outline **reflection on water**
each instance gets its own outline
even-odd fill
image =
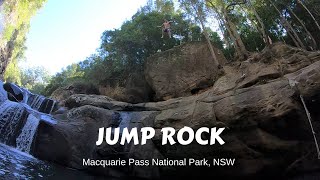
[[[92,176],[80,171],[70,169],[51,164],[37,159],[28,154],[24,153],[13,148],[0,143],[0,179],[62,179],[75,179],[80,180],[93,179],[97,179]]]

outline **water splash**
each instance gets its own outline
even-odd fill
[[[31,114],[30,114],[27,119],[27,121],[22,129],[21,134],[17,137],[16,142],[16,148],[24,152],[29,153],[30,151],[33,140],[33,138],[37,130],[38,125],[40,120]]]

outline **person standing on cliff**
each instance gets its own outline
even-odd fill
[[[162,34],[161,38],[163,38],[164,37],[164,33],[167,33],[170,39],[171,37],[171,23],[174,21],[169,21],[166,19],[164,19],[164,21],[162,25],[157,27],[162,27]]]

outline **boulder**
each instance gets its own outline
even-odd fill
[[[149,178],[159,177],[159,171],[157,167],[150,167],[126,166],[119,169],[115,168],[89,167],[83,166],[83,159],[116,159],[120,157],[123,159],[135,158],[136,159],[150,159],[156,157],[160,157],[161,155],[151,141],[142,146],[136,146],[131,143],[124,145],[116,144],[118,145],[111,146],[104,143],[100,146],[96,146],[95,142],[97,141],[98,135],[98,129],[102,127],[127,127],[130,129],[134,127],[139,128],[147,126],[153,126],[153,120],[158,112],[151,111],[145,112],[120,112],[108,110],[88,105],[75,108],[67,112],[64,117],[60,116],[60,120],[55,124],[53,124],[43,121],[39,125],[38,131],[33,146],[32,154],[38,158],[58,163],[59,164],[70,167],[83,170],[90,170],[96,173],[109,176],[118,175],[124,176],[124,172],[129,176],[134,175],[138,177]]]
[[[167,99],[191,95],[196,93],[200,90],[212,86],[215,81],[219,76],[219,72],[218,67],[214,64],[207,44],[203,42],[193,42],[191,43],[187,43],[169,50],[155,54],[147,59],[145,63],[145,76],[147,81],[155,93],[155,99],[158,100],[168,100]],[[226,60],[221,51],[217,49],[215,49],[218,59],[221,64],[224,64]]]
[[[131,103],[137,103],[148,102],[152,100],[153,91],[145,79],[144,74],[140,73],[132,73],[126,78],[125,82],[121,83],[120,82],[121,80],[117,78],[106,79],[100,83],[99,88],[100,94],[103,95],[108,96],[118,101],[126,102]],[[124,84],[122,86],[118,85],[120,84]]]
[[[64,116],[60,116],[59,122],[53,123],[43,121],[39,124],[38,131],[35,137],[32,153],[35,156],[47,160],[55,162],[71,167],[82,169],[82,158],[90,158],[94,150],[96,141],[98,136],[98,130],[100,127],[107,126],[112,123],[113,117],[113,112],[108,110],[103,109],[87,105],[68,111]]]
[[[18,102],[22,101],[24,97],[24,93],[17,85],[10,83],[6,83],[2,85],[4,86],[3,87],[8,93],[8,99],[12,101]]]
[[[62,87],[61,87],[57,89],[51,94],[51,98],[52,98],[59,102],[61,106],[63,106],[67,98],[74,94],[100,94],[98,89],[93,85],[89,83],[74,82],[69,85]]]

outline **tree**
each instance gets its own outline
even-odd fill
[[[319,31],[320,31],[320,25],[319,24],[312,13],[311,12],[304,4],[301,0],[297,0],[298,3],[306,10],[313,20]]]
[[[255,8],[251,2],[251,0],[247,0],[247,1],[249,8],[253,13],[256,18],[256,19],[259,23],[259,26],[257,26],[258,31],[262,34],[263,40],[266,45],[268,45],[272,44],[270,37],[267,35],[266,30],[264,23],[258,13]]]
[[[217,15],[222,21],[232,41],[236,51],[236,55],[237,59],[245,59],[247,58],[249,54],[237,30],[236,26],[232,21],[229,14],[231,8],[233,7],[237,4],[233,3],[227,4],[228,3],[223,0],[206,0],[207,4],[207,6],[211,8]]]
[[[272,1],[273,0],[268,0],[276,10],[278,12],[281,19],[280,20],[281,23],[286,30],[287,32],[294,42],[296,46],[301,48],[306,49],[306,48],[302,42],[300,38],[294,29],[291,25],[287,20],[286,18],[278,8]]]
[[[317,48],[317,44],[314,38],[310,32],[307,28],[304,23],[294,12],[289,6],[288,9],[293,16],[294,17],[296,18],[303,28],[307,34],[312,43],[312,50],[316,50]]]
[[[206,28],[204,24],[205,22],[204,1],[188,0],[179,0],[181,7],[185,8],[183,9],[185,10],[191,14],[199,21],[201,26],[206,40],[208,44],[209,49],[214,62],[216,66],[220,66],[220,64],[215,53],[209,37],[209,35]]]
[[[126,81],[131,74],[136,73],[143,73],[144,68],[143,67],[145,59],[159,51],[165,51],[183,42],[189,41],[189,33],[191,28],[199,28],[197,25],[186,19],[184,14],[176,12],[172,13],[159,11],[149,2],[149,7],[143,7],[129,20],[123,23],[119,29],[107,30],[101,35],[101,44],[96,53],[87,58],[83,61],[70,67],[65,69],[53,77],[45,91],[48,96],[56,89],[69,83],[76,81],[90,81],[96,85],[101,84],[105,84],[111,80],[116,80],[120,86],[125,86]],[[166,18],[173,21],[172,29],[173,35],[172,39],[161,38],[161,29],[156,27],[162,24],[164,18]],[[194,31],[193,36],[201,36],[200,32]],[[167,7],[171,3],[166,3]]]
[[[14,83],[18,85],[21,85],[21,72],[18,66],[18,64],[15,59],[15,61],[11,62],[7,67],[5,72],[4,79],[7,83],[8,82]]]
[[[14,45],[10,53],[13,54],[9,58],[9,65],[5,64],[3,66],[5,67],[0,67],[2,69],[8,68],[10,69],[5,71],[4,79],[7,81],[13,81],[19,84],[19,80],[18,76],[20,69],[11,69],[14,68],[18,68],[18,61],[24,57],[24,53],[26,49],[25,45],[26,39],[26,35],[29,30],[30,26],[30,20],[32,16],[34,16],[37,11],[42,7],[46,0],[8,0],[2,4],[1,11],[1,15],[4,16],[5,21],[4,22],[4,28],[0,38],[0,46],[7,44],[9,42],[13,42]]]
[[[30,90],[31,92],[39,94],[42,94],[45,87],[49,82],[51,77],[49,73],[45,68],[40,66],[35,66],[37,67],[32,67],[27,69],[23,69],[21,72],[21,86],[26,88]]]

